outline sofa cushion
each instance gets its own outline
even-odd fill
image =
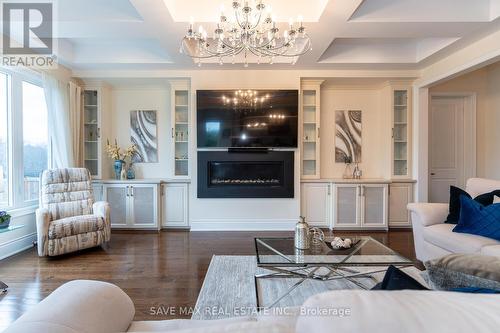
[[[438,291],[417,291],[413,290],[393,291],[337,290],[312,296],[302,306],[302,312],[297,321],[296,333],[329,332],[339,333],[352,332],[387,333],[456,332],[497,332],[500,325],[500,305],[499,296],[494,294],[472,294]]]
[[[89,232],[99,231],[105,229],[105,223],[103,218],[98,216],[92,215],[84,215],[80,216],[75,216],[62,219],[51,222],[49,226],[48,235],[48,239],[57,239],[71,236]]]
[[[500,245],[494,245],[490,246],[486,246],[481,249],[481,254],[485,255],[492,256],[500,257]]]
[[[424,228],[423,233],[424,240],[436,246],[440,247],[453,253],[479,253],[482,247],[490,245],[500,245],[500,242],[492,239],[480,236],[461,233],[456,233],[452,231],[455,226],[456,225],[443,223],[430,226]]]
[[[442,290],[449,290],[455,288],[465,288],[470,287],[500,290],[500,258],[478,254],[451,254],[444,257],[428,261],[424,263],[429,283],[433,289]]]

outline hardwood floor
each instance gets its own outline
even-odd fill
[[[164,231],[160,233],[121,233],[113,232],[111,242],[104,248],[96,248],[54,258],[39,258],[35,249],[31,249],[10,258],[0,261],[0,279],[9,285],[9,292],[0,297],[0,331],[63,283],[76,279],[90,279],[111,282],[122,288],[133,300],[136,310],[135,320],[149,320],[170,319],[174,317],[158,317],[149,315],[149,309],[154,306],[194,306],[210,262],[212,255],[254,255],[254,236],[292,236],[292,232],[204,232]],[[387,232],[356,233],[336,232],[335,235],[370,235],[408,258],[415,260],[412,231],[391,231]]]

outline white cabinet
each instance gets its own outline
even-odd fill
[[[382,229],[386,230],[388,227],[387,205],[388,207],[388,188],[387,184],[336,184],[334,193],[333,226],[334,229],[347,229],[351,230],[360,229]]]
[[[340,228],[351,229],[359,228],[361,224],[359,216],[360,198],[359,194],[360,190],[359,185],[345,184],[338,184],[334,186],[335,190],[334,200],[333,221],[333,228],[339,229]]]
[[[330,183],[303,183],[301,186],[301,215],[305,217],[308,224],[312,226],[324,228],[331,228],[331,185]]]
[[[388,210],[388,185],[368,184],[366,185],[360,185],[361,211],[361,226],[364,228],[368,228],[387,229],[388,225],[388,218],[387,214]]]
[[[301,154],[302,158],[301,169],[302,179],[320,179],[320,99],[320,88],[322,80],[303,81],[301,88],[302,97],[301,102],[301,121],[302,119],[301,133],[302,137],[301,142]]]
[[[409,212],[407,209],[407,204],[413,202],[413,183],[392,183],[389,188],[389,227],[411,227],[411,222]]]
[[[174,177],[187,178],[189,175],[190,156],[189,151],[191,130],[190,121],[190,99],[189,86],[188,82],[171,82],[171,122],[172,126],[171,133],[173,158],[172,162],[173,164],[172,168]]]
[[[111,228],[140,229],[159,229],[158,219],[159,215],[158,206],[158,184],[146,184],[120,183],[118,184],[104,184],[103,187],[104,200],[110,204],[111,208]]]
[[[189,228],[188,211],[188,183],[173,183],[171,184],[163,184],[162,187],[162,228]]]

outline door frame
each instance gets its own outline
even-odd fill
[[[429,120],[432,109],[432,102],[434,97],[464,98],[464,137],[463,154],[464,158],[463,173],[463,183],[466,184],[467,179],[476,177],[477,159],[477,108],[477,97],[475,92],[438,92],[429,94]],[[428,132],[428,147],[427,151],[428,157],[428,173],[427,177],[429,186],[428,187],[428,198],[430,198],[431,185],[431,177],[430,173],[431,169],[431,151],[430,147],[431,141],[431,128],[429,123]]]

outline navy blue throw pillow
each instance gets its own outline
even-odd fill
[[[455,232],[472,234],[491,238],[500,241],[500,204],[493,204],[486,206],[484,206],[462,194],[460,198],[461,209],[460,212],[460,218],[458,223],[452,231]]]
[[[468,198],[472,199],[472,197],[465,191],[459,188],[454,186],[450,186],[449,214],[445,222],[451,224],[457,224],[459,220],[460,216],[461,207],[460,200],[460,196],[464,195]],[[495,195],[500,197],[500,190],[496,190],[491,192],[482,194],[473,199],[484,206],[490,205],[493,203]]]
[[[500,291],[498,290],[488,289],[484,288],[472,287],[463,287],[461,288],[457,288],[449,289],[448,291],[460,292],[467,293],[486,294],[500,294]]]
[[[382,282],[373,287],[372,290],[429,290],[424,286],[422,285],[416,280],[401,270],[391,264],[388,268],[386,273]]]

